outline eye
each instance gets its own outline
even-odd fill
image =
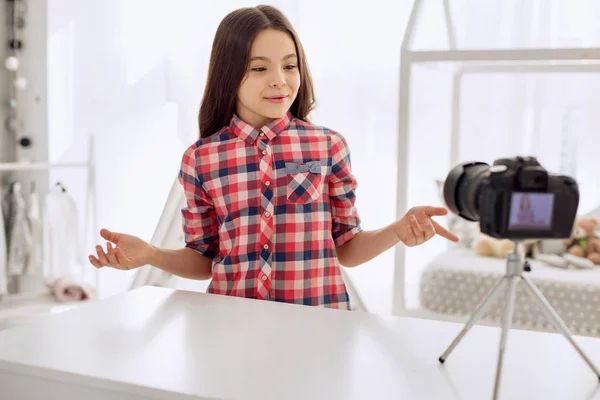
[[[251,69],[253,70],[251,71],[262,72],[263,72],[267,69],[263,67],[255,67]]]
[[[296,65],[287,65],[285,68],[285,69],[290,70],[292,70],[296,68]]]

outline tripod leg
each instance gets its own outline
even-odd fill
[[[484,314],[487,309],[491,304],[504,285],[506,277],[502,277],[504,278],[499,279],[495,286],[494,286],[483,300],[478,306],[474,312],[471,317],[467,322],[462,330],[446,350],[439,358],[440,363],[444,363],[447,358],[456,346],[464,336],[471,328],[480,317],[480,316]]]
[[[519,281],[519,275],[514,275],[509,278],[510,280],[507,287],[507,291],[505,307],[503,315],[502,328],[497,367],[494,390],[493,400],[497,399],[499,390],[499,386],[501,377],[504,353],[506,345],[508,333],[511,328],[513,318],[516,295],[516,287]]]
[[[563,334],[594,372],[600,380],[600,372],[592,362],[575,342],[571,336],[571,332],[536,286],[527,276],[522,276],[529,293],[536,301],[548,320],[552,322],[558,331]]]

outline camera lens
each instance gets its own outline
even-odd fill
[[[470,221],[478,221],[480,217],[479,212],[478,196],[481,183],[490,174],[490,166],[482,162],[469,162],[460,164],[453,168],[448,175],[444,183],[444,197],[446,204],[450,211]]]

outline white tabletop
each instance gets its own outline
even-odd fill
[[[437,359],[463,326],[458,324],[310,307],[151,287],[145,287],[0,332],[0,371],[24,374],[156,398],[190,398],[302,400],[313,399],[491,399],[499,339],[499,328],[476,326],[471,330],[442,367]],[[500,399],[590,399],[600,395],[597,378],[565,339],[559,335],[512,330],[509,335]],[[583,350],[600,365],[600,339],[576,337]]]

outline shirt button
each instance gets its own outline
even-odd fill
[[[262,153],[263,155],[267,155],[267,151],[265,150],[263,150]]]
[[[267,278],[264,274],[261,279],[264,281],[266,281]]]
[[[271,214],[269,212],[265,212],[265,216],[268,217],[270,217]]]
[[[270,183],[270,181],[266,181],[265,184],[266,186],[270,186],[271,181]]]
[[[265,136],[264,132],[260,132],[259,136],[264,137]]]
[[[269,245],[267,244],[266,243],[263,247],[265,248],[263,249],[269,249]]]

